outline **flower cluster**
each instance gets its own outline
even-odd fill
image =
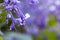
[[[0,4],[0,6],[5,6],[5,10],[6,10],[6,24],[8,24],[8,18],[11,18],[12,22],[10,26],[10,30],[11,30],[15,28],[15,24],[25,25],[25,29],[27,31],[28,34],[39,34],[39,30],[41,29],[42,30],[47,26],[48,26],[49,23],[50,23],[50,25],[54,24],[56,20],[51,16],[52,19],[51,19],[51,22],[49,22],[50,20],[49,20],[50,18],[49,18],[50,15],[56,16],[56,19],[60,21],[60,13],[59,10],[60,10],[60,1],[59,0],[21,0],[21,2],[17,0],[4,0],[4,2]],[[17,5],[19,4],[20,5],[21,4],[21,10],[20,9]],[[54,23],[52,23],[53,21]],[[25,25],[26,22],[26,25]],[[21,10],[23,10],[21,11]],[[24,12],[22,13],[22,12]],[[23,14],[23,13],[25,13]],[[13,15],[13,14],[15,14]],[[24,15],[25,14],[25,16]],[[14,16],[14,15],[16,15]],[[25,21],[27,21],[25,22]],[[54,21],[55,20],[55,21]]]
[[[17,23],[20,25],[25,25],[25,17],[21,10],[20,9],[17,5],[18,4],[21,2],[17,0],[4,0],[4,2],[0,4],[0,6],[5,6],[4,10],[6,10],[6,24],[8,24],[8,19],[11,18],[12,22],[10,26],[10,30],[14,29],[16,27],[14,26],[16,22]],[[15,18],[12,13],[14,12],[15,15],[17,15]]]

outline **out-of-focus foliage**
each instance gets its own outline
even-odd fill
[[[0,36],[0,40],[3,40],[3,38],[4,37]]]
[[[0,0],[0,3],[3,3],[4,0]]]
[[[46,35],[48,40],[57,40],[57,36],[55,32],[51,32],[47,30],[46,31],[45,30],[43,34]]]
[[[47,31],[49,30],[44,30],[44,32],[37,37],[37,40],[57,40],[57,36],[55,32]]]
[[[56,26],[57,22],[57,19],[56,18],[53,14],[49,14],[51,15],[48,15],[49,21],[48,19],[47,25],[51,27],[54,26]]]
[[[6,11],[2,9],[5,7],[0,7],[0,11],[1,9],[2,11],[0,15],[0,23],[5,23],[6,19]]]

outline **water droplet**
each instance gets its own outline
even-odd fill
[[[29,13],[26,13],[25,15],[25,19],[28,19],[30,17]]]

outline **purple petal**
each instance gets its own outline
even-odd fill
[[[14,29],[15,27],[13,21],[12,24],[10,26],[10,30]]]
[[[6,24],[8,24],[8,16],[6,16]]]

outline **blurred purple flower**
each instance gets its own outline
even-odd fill
[[[17,0],[3,0],[5,1],[1,4],[0,5],[1,6],[5,5],[3,6],[5,6],[6,14],[6,24],[8,24],[8,18],[11,18],[12,22],[10,26],[10,30],[14,29],[14,26],[17,21],[19,21],[20,25],[25,25],[25,19],[24,15],[20,9],[17,5],[17,4],[21,2]],[[15,20],[17,19],[13,16],[12,11],[13,10],[15,15],[16,13],[17,15],[18,20]],[[20,18],[22,19],[19,19]]]
[[[31,34],[38,35],[39,31],[38,26],[37,28],[35,24],[34,26],[32,25],[31,27],[27,27],[26,29],[28,34]]]

